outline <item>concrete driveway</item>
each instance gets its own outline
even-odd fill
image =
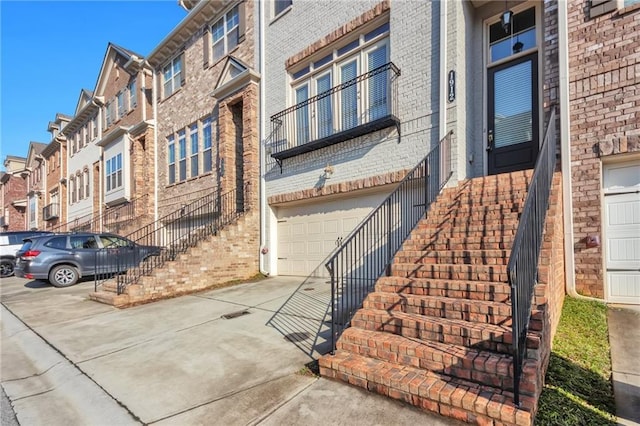
[[[1,381],[21,425],[166,424],[186,425],[207,424],[243,425],[250,424],[406,424],[425,421],[429,424],[458,424],[447,419],[430,415],[388,399],[305,373],[304,366],[329,348],[326,318],[330,289],[326,281],[291,277],[278,277],[121,310],[87,300],[87,295],[93,288],[93,282],[84,282],[66,289],[58,289],[41,282],[15,278],[3,279],[0,288],[2,303],[2,354]]]

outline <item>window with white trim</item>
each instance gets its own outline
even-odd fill
[[[109,128],[112,123],[113,119],[113,101],[112,103],[111,101],[106,103],[105,110],[105,127]]]
[[[137,95],[136,86],[136,82],[135,80],[130,83],[128,87],[129,99],[129,110],[130,110],[134,109],[137,105]]]
[[[187,176],[186,165],[187,150],[186,147],[186,133],[184,129],[178,132],[179,163],[178,165],[179,169],[179,181],[185,181]]]
[[[168,184],[172,184],[175,183],[175,173],[176,169],[175,162],[175,136],[171,135],[167,137],[167,150],[168,172]]]
[[[198,130],[198,126],[196,122],[190,126],[190,149],[191,147],[190,156],[190,169],[191,167],[190,176],[195,178],[199,173],[199,149]]]
[[[206,117],[203,121],[203,171],[204,173],[212,171],[212,121],[211,117]]]
[[[122,153],[119,153],[107,160],[105,173],[106,189],[107,192],[112,191],[118,189],[122,187]]]
[[[95,139],[98,137],[98,122],[97,115],[92,118],[92,138]]]
[[[76,181],[74,176],[69,177],[69,189],[70,195],[69,200],[69,204],[72,204],[76,202]]]
[[[36,198],[35,196],[32,196],[29,201],[30,205],[29,210],[29,214],[30,224],[34,224],[36,221],[36,211],[37,207]]]
[[[118,118],[122,118],[127,111],[125,100],[126,99],[124,91],[120,91],[116,96],[117,108],[118,114]]]
[[[238,45],[239,39],[239,25],[240,19],[238,6],[236,5],[221,18],[212,25],[211,30],[212,35],[213,57],[214,62],[226,55]]]
[[[84,199],[84,176],[83,174],[79,174],[77,175],[78,183],[77,187],[78,195],[78,200],[80,200]]]
[[[382,72],[356,83],[358,77],[385,65],[390,61],[389,36],[389,23],[387,22],[349,39],[335,47],[324,55],[290,70],[291,80],[291,104],[296,105],[326,92],[327,96],[317,98],[313,104],[303,105],[295,111],[295,137],[298,144],[304,143],[325,137],[337,132],[346,130],[388,115],[390,111],[390,96],[389,73]],[[347,84],[334,93],[328,94],[332,87]]]
[[[272,16],[276,17],[282,13],[289,8],[292,4],[292,0],[274,0],[274,15]]]
[[[87,170],[84,171],[85,191],[85,197],[88,198],[90,197],[90,186],[89,171]]]
[[[163,94],[165,98],[169,96],[175,92],[180,88],[183,83],[182,60],[182,54],[173,59],[164,67],[162,71],[163,77]]]

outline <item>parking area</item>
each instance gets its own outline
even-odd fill
[[[406,423],[425,421],[425,415],[434,424],[454,424],[382,397],[307,374],[304,365],[317,357],[319,348],[327,348],[325,320],[328,285],[324,282],[292,277],[278,277],[121,310],[87,300],[87,294],[94,288],[91,280],[68,288],[55,288],[44,283],[15,278],[2,279],[0,286],[2,301],[2,385],[13,405],[21,424],[104,424],[103,417],[117,423],[202,424],[337,424],[350,418],[349,424],[389,424]]]

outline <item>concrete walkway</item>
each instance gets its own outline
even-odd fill
[[[120,310],[88,300],[86,296],[93,287],[93,282],[85,282],[66,289],[57,289],[40,282],[9,277],[0,284],[2,300],[0,323],[2,342],[1,382],[21,425],[124,425],[128,424],[223,425],[283,424],[330,425],[334,424],[367,425],[411,424],[454,425],[458,423],[361,390],[306,374],[303,367],[328,348],[327,306],[330,289],[326,281],[300,278],[276,278]]]
[[[640,306],[622,305],[609,305],[608,316],[609,335],[611,350],[613,385],[618,423],[622,425],[640,425]]]

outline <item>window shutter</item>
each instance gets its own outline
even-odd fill
[[[184,52],[180,55],[181,67],[181,86],[184,86],[186,83],[186,67],[185,58],[185,54]]]
[[[211,36],[210,31],[208,26],[204,29],[203,34],[203,68],[207,68],[209,64],[210,60],[211,50]]]
[[[238,29],[238,44],[244,41],[245,37],[246,21],[246,2],[242,1],[238,6],[238,16],[239,20]]]

